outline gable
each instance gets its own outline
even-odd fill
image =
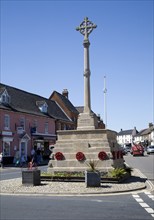
[[[3,88],[1,88],[0,91],[0,103],[7,104],[11,103],[10,102],[10,97],[5,87]]]

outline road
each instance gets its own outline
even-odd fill
[[[56,196],[40,195],[32,194],[34,195],[1,195],[0,206],[0,214],[1,220],[34,220],[34,219],[41,220],[78,220],[78,219],[83,220],[117,220],[121,219],[126,220],[150,220],[154,219],[154,196],[152,192],[144,191],[140,191],[120,194],[93,196],[89,195],[83,196],[66,196],[60,195]],[[154,155],[147,156],[143,157],[134,157],[128,154],[125,158],[126,163],[127,163],[132,167],[139,169],[146,176],[153,182],[153,166]],[[1,179],[7,179],[21,177],[21,168],[4,168],[1,172]],[[44,167],[40,167],[41,170],[46,170],[47,166],[42,166]]]
[[[1,167],[0,170],[0,180],[4,180],[17,178],[22,177],[22,170],[26,168],[21,169],[23,168],[17,167],[13,167],[13,166],[11,167],[6,167],[2,169]],[[39,166],[38,169],[42,170],[40,171],[45,171],[46,173],[47,169],[47,165],[43,166]]]
[[[147,179],[151,181],[153,184],[154,186],[154,154],[150,155],[147,155],[145,152],[145,156],[140,156],[140,157],[138,156],[134,157],[130,154],[126,155],[124,158],[127,164],[129,164],[132,168],[136,168],[140,170],[145,177],[147,177]]]
[[[113,220],[118,219],[129,220],[134,220],[138,219],[143,220],[152,220],[154,215],[152,210],[153,206],[153,200],[147,194],[143,193],[136,194],[134,192],[133,194],[102,196],[52,196],[35,196],[37,195],[29,196],[1,196],[1,220],[30,220],[34,219],[41,220],[80,220],[109,220],[107,219]]]

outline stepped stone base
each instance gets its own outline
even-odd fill
[[[114,159],[113,161],[112,156],[112,151],[118,151],[120,146],[117,144],[116,139],[116,132],[110,130],[100,129],[93,129],[91,130],[75,130],[59,131],[57,132],[58,136],[58,139],[55,145],[52,156],[50,157],[52,158],[49,162],[48,167],[48,171],[50,172],[61,171],[83,171],[87,170],[88,166],[87,167],[87,162],[91,160],[95,160],[97,162],[97,166],[96,168],[101,171],[107,171],[114,168],[112,167],[123,167],[123,162],[124,162],[122,158]],[[98,153],[102,151],[104,151],[108,155],[108,159],[104,160],[100,160],[98,157]],[[81,161],[76,160],[76,153],[78,152],[82,152],[85,156],[85,160]],[[57,160],[54,156],[56,152],[62,152],[64,156],[64,160]]]
[[[97,119],[95,114],[91,113],[81,113],[80,115],[79,113],[78,122],[77,130],[90,130],[94,129],[98,127],[98,124]]]

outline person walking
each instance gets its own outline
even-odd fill
[[[1,168],[4,168],[4,164],[3,161],[4,163],[3,158],[3,153],[1,151],[0,156],[0,160]]]
[[[18,149],[17,150],[15,154],[13,162],[15,165],[16,166],[18,166],[20,163],[20,153]]]

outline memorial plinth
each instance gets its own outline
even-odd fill
[[[119,150],[119,146],[116,142],[116,132],[110,130],[100,129],[94,129],[92,130],[76,130],[62,131],[58,131],[58,139],[55,146],[53,153],[54,155],[58,152],[62,152],[64,157],[62,160],[57,160],[54,156],[53,158],[55,159],[50,160],[48,166],[48,171],[50,172],[61,171],[84,171],[88,168],[86,164],[87,161],[93,160],[97,161],[97,169],[101,171],[107,171],[113,168],[112,165],[115,167],[122,167],[123,163],[123,159],[121,158],[117,158],[114,160],[111,152],[118,152]],[[76,159],[76,153],[81,152],[85,155],[85,159],[80,161]],[[99,159],[98,154],[101,152],[105,152],[108,157],[106,159],[102,160]]]
[[[97,165],[97,169],[101,171],[107,171],[113,168],[112,165],[115,167],[123,167],[123,158],[116,140],[116,132],[110,130],[102,129],[98,129],[98,123],[96,115],[91,111],[90,86],[90,74],[89,49],[90,43],[88,37],[89,35],[97,26],[90,21],[89,21],[87,17],[84,20],[76,30],[84,35],[83,47],[84,45],[84,109],[83,113],[80,113],[78,118],[77,125],[77,130],[61,131],[57,131],[57,139],[53,153],[52,158],[49,162],[48,167],[48,172],[63,171],[84,171],[87,169],[86,162],[93,160],[98,161]]]

